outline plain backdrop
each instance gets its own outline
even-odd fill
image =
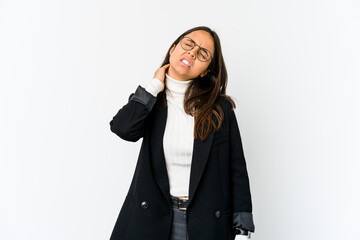
[[[360,205],[360,127],[360,66],[359,1],[343,0],[205,1],[185,1],[31,0],[0,0],[0,240],[108,240],[132,179],[142,139],[135,143],[124,141],[110,131],[109,122],[140,84],[150,80],[161,63],[171,43],[183,32],[193,27],[204,25],[216,31],[221,40],[223,54],[229,75],[227,93],[234,98],[237,105],[236,112],[244,147],[251,187],[255,228],[253,240],[333,240],[337,239],[358,240]]]

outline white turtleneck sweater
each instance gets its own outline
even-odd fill
[[[185,91],[191,80],[182,81],[172,78],[165,72],[166,84],[167,88],[166,97],[168,108],[166,125],[163,140],[163,144],[165,159],[169,180],[170,194],[173,196],[189,196],[189,186],[191,165],[193,150],[193,145],[194,141],[193,137],[194,123],[194,117],[185,113],[183,105]],[[145,89],[155,97],[163,88],[163,84],[158,78],[154,78],[146,84]]]

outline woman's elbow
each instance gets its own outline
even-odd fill
[[[135,142],[137,142],[142,136],[142,134],[135,131],[132,131],[129,129],[122,127],[121,128],[115,127],[114,120],[111,120],[110,123],[110,130],[122,139],[126,141]]]

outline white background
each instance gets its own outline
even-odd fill
[[[109,122],[139,84],[149,81],[161,63],[170,45],[181,33],[195,26],[205,25],[216,31],[220,37],[225,61],[229,76],[227,93],[236,100],[236,112],[243,142],[252,192],[255,229],[252,240],[312,240],[359,239],[360,187],[360,128],[360,66],[359,1],[304,0],[244,1],[106,1],[94,0],[20,1],[0,0],[0,240],[108,240],[130,184],[142,140],[134,143],[124,141],[110,131]]]

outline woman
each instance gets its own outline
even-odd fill
[[[226,95],[227,73],[221,50],[220,41],[217,34],[207,27],[201,26],[189,30],[180,35],[170,47],[160,68],[155,73],[153,79],[144,86],[139,85],[134,93],[130,94],[128,101],[110,121],[110,130],[124,140],[135,142],[142,138],[143,140],[132,182],[113,230],[110,240],[186,240],[224,240],[235,239],[236,234],[250,237],[250,232],[254,232],[251,197],[248,176],[239,129],[234,111],[235,104],[230,97]]]

